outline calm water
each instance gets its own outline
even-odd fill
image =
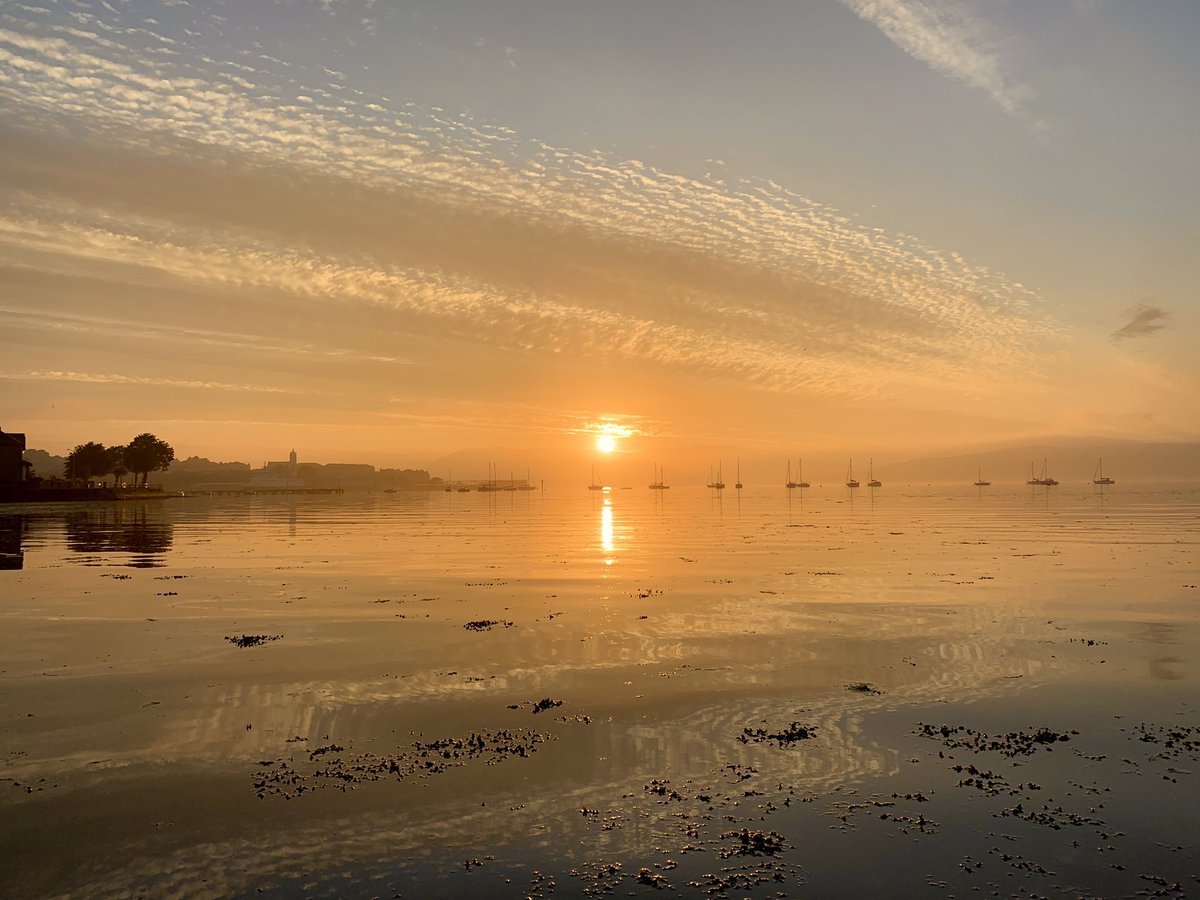
[[[1131,895],[1200,893],[1198,661],[1200,490],[1119,485],[1102,493],[1092,487],[812,490],[646,491],[204,498],[99,506],[0,507],[0,847],[0,895],[581,896],[652,893],[663,886],[687,896]]]

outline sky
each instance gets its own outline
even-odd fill
[[[1132,3],[1101,0],[654,0],[276,0],[0,1],[0,428],[27,433],[28,445],[60,453],[91,439],[113,445],[150,430],[186,455],[260,463],[296,449],[301,459],[425,467],[474,449],[481,457],[595,462],[597,434],[616,436],[616,456],[694,466],[720,452],[761,460],[804,455],[885,459],[1048,437],[1170,441],[1200,438],[1197,269],[1200,265],[1200,6],[1191,0]]]

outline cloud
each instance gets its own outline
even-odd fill
[[[994,271],[908,235],[877,229],[774,182],[729,173],[696,178],[603,153],[530,142],[510,129],[325,82],[322,91],[295,80],[294,67],[261,54],[254,69],[181,51],[169,60],[133,46],[125,31],[80,13],[70,27],[28,22],[0,29],[0,95],[20,134],[0,147],[0,185],[13,200],[0,215],[0,264],[33,268],[49,277],[81,277],[191,298],[272,323],[287,309],[289,328],[353,317],[407,334],[511,351],[650,366],[689,378],[738,379],[765,390],[863,397],[944,386],[983,376],[996,385],[1034,376],[1039,349],[1057,335],[1057,325],[1040,313],[1034,292]],[[987,68],[944,36],[937,53],[964,70]],[[5,298],[11,312],[37,313],[36,302]],[[64,143],[57,135],[64,121],[83,138]]]
[[[965,0],[840,0],[860,18],[876,26],[901,50],[943,75],[985,92],[1008,114],[1018,118],[1026,118],[1030,91],[1008,74],[1004,60],[996,48],[998,43],[988,22]]]
[[[24,372],[0,372],[0,380],[41,381],[59,381],[83,383],[158,386],[194,389],[277,394],[300,394],[296,389],[257,385],[134,376],[110,373],[87,373],[71,371],[41,370],[32,370]]]
[[[1129,321],[1110,335],[1113,342],[1117,343],[1134,338],[1147,337],[1166,327],[1165,322],[1169,317],[1169,312],[1155,306],[1142,304],[1127,312],[1130,317]]]

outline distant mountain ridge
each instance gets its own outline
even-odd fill
[[[1099,458],[1103,458],[1104,474],[1117,481],[1200,482],[1200,442],[1154,443],[1114,440],[1063,440],[935,457],[918,458],[877,468],[877,472],[887,481],[913,483],[972,483],[981,469],[983,478],[998,484],[1024,482],[1029,476],[1031,462],[1039,473],[1044,459],[1048,474],[1065,484],[1091,483]]]

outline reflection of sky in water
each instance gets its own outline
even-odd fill
[[[121,793],[147,779],[169,795],[175,778],[229,778],[233,796],[259,759],[278,757],[294,734],[380,751],[407,745],[412,730],[433,738],[514,725],[550,730],[559,740],[507,776],[553,786],[543,792],[487,782],[488,809],[521,805],[525,816],[565,835],[580,827],[577,806],[611,806],[650,777],[707,778],[726,763],[748,764],[808,791],[825,791],[896,771],[905,764],[896,747],[864,737],[864,716],[999,698],[1098,673],[1127,683],[1188,688],[1196,679],[1193,630],[1180,627],[1180,602],[1195,600],[1181,585],[1196,583],[1197,507],[1164,509],[1132,497],[1099,510],[1068,491],[1049,512],[1017,496],[968,505],[935,493],[903,499],[883,495],[872,511],[810,497],[804,509],[748,491],[736,514],[714,512],[706,496],[679,491],[671,499],[633,494],[500,504],[469,496],[210,502],[28,516],[14,529],[25,570],[0,573],[11,599],[0,614],[0,713],[11,726],[4,745],[8,777],[56,779],[56,793],[2,796],[11,826],[48,834],[62,829],[55,806],[88,789],[97,820],[120,821]],[[533,840],[449,787],[422,813],[380,811],[399,786],[375,784],[351,798],[302,799],[314,822],[291,824],[275,838],[256,824],[272,810],[250,804],[230,839],[215,839],[201,823],[179,826],[180,850],[136,859],[125,873],[132,885],[168,870],[183,894],[203,876],[242,889],[255,871],[284,871],[303,851],[317,866],[357,840],[380,837],[415,854],[442,832],[466,843]],[[817,725],[819,737],[800,754],[768,755],[732,740],[746,726],[794,719]],[[527,704],[544,696],[564,699],[561,714],[593,716],[590,726],[530,714]],[[238,651],[225,634],[282,633],[283,641]],[[1069,642],[1103,628],[1121,635],[1096,648]],[[615,851],[645,837],[629,830],[602,837]],[[147,554],[167,567],[129,573],[127,560]],[[481,618],[514,622],[477,634],[461,626]],[[862,681],[885,688],[881,695],[849,693],[845,685]],[[196,847],[230,854],[227,867]]]

